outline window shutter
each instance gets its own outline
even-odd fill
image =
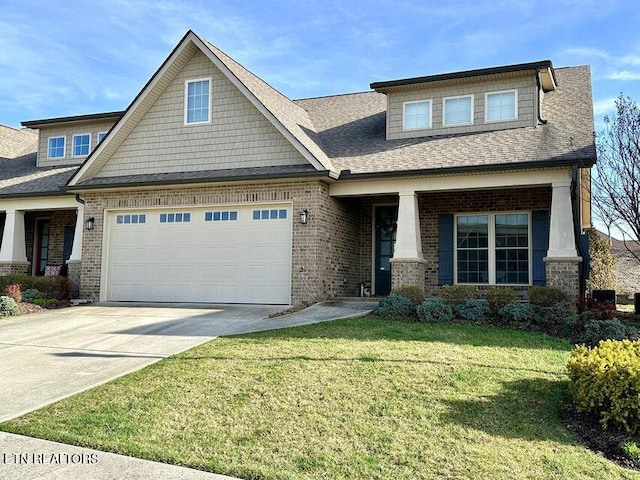
[[[453,214],[439,214],[438,219],[438,256],[439,260],[438,267],[438,285],[453,285],[454,281],[454,218]]]
[[[543,260],[547,253],[549,238],[549,211],[534,211],[532,214],[532,275],[533,285],[546,286],[546,268]]]

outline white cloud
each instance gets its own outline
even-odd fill
[[[594,110],[594,116],[602,116],[615,111],[615,104],[616,98],[611,97],[609,98],[601,99],[594,102],[593,106]]]
[[[613,72],[607,75],[606,79],[607,78],[611,80],[630,81],[635,81],[640,80],[640,72],[633,72],[626,70],[621,71]]]

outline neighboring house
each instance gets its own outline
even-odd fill
[[[596,160],[589,67],[555,68],[547,61],[373,83],[373,91],[292,101],[190,30],[124,112],[24,122],[23,126],[39,129],[38,161],[16,166],[0,180],[0,208],[6,218],[0,251],[0,271],[41,271],[44,264],[61,262],[60,244],[44,232],[74,232],[68,260],[70,277],[80,284],[82,297],[120,301],[171,301],[298,304],[336,296],[355,295],[363,282],[377,295],[387,294],[393,286],[418,285],[433,296],[440,285],[459,283],[514,286],[555,285],[577,295],[580,287],[581,253],[577,237],[589,224],[589,170]]]
[[[611,251],[616,261],[616,284],[617,282],[616,293],[619,295],[624,295],[633,298],[635,293],[640,293],[640,262],[636,256],[640,258],[640,247],[637,243],[630,241],[625,242],[609,236],[605,233],[598,231],[599,236],[611,244]]]

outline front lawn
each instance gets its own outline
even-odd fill
[[[3,430],[251,479],[345,478],[354,479],[410,479],[433,478],[487,479],[542,478],[640,478],[635,473],[621,468],[589,452],[558,420],[559,408],[567,400],[565,366],[571,346],[562,340],[528,332],[464,325],[409,324],[368,317],[234,337],[221,338],[84,393],[0,426]]]

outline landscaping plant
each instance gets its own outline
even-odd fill
[[[461,304],[456,306],[454,310],[456,317],[465,320],[470,321],[485,322],[491,319],[491,310],[486,300],[481,299],[471,298]]]
[[[5,295],[11,298],[17,303],[21,303],[22,299],[22,297],[21,288],[19,284],[10,284],[12,285],[8,285],[5,289]]]
[[[479,292],[477,287],[469,285],[451,285],[441,287],[439,291],[439,296],[446,301],[447,304],[453,308],[472,298],[479,298]]]
[[[16,302],[13,298],[6,296],[0,296],[0,317],[15,316],[19,316],[19,310],[18,306]]]
[[[495,315],[499,314],[500,309],[509,304],[514,304],[518,302],[518,298],[517,295],[513,289],[508,287],[489,287],[485,293],[485,297],[489,304],[492,313]]]
[[[380,316],[408,316],[413,315],[415,308],[411,299],[393,292],[390,295],[380,300],[379,305],[374,311],[374,314]]]
[[[453,311],[450,305],[441,297],[436,297],[431,299],[426,300],[416,308],[418,317],[421,322],[437,322],[439,323],[452,321],[454,318]]]

